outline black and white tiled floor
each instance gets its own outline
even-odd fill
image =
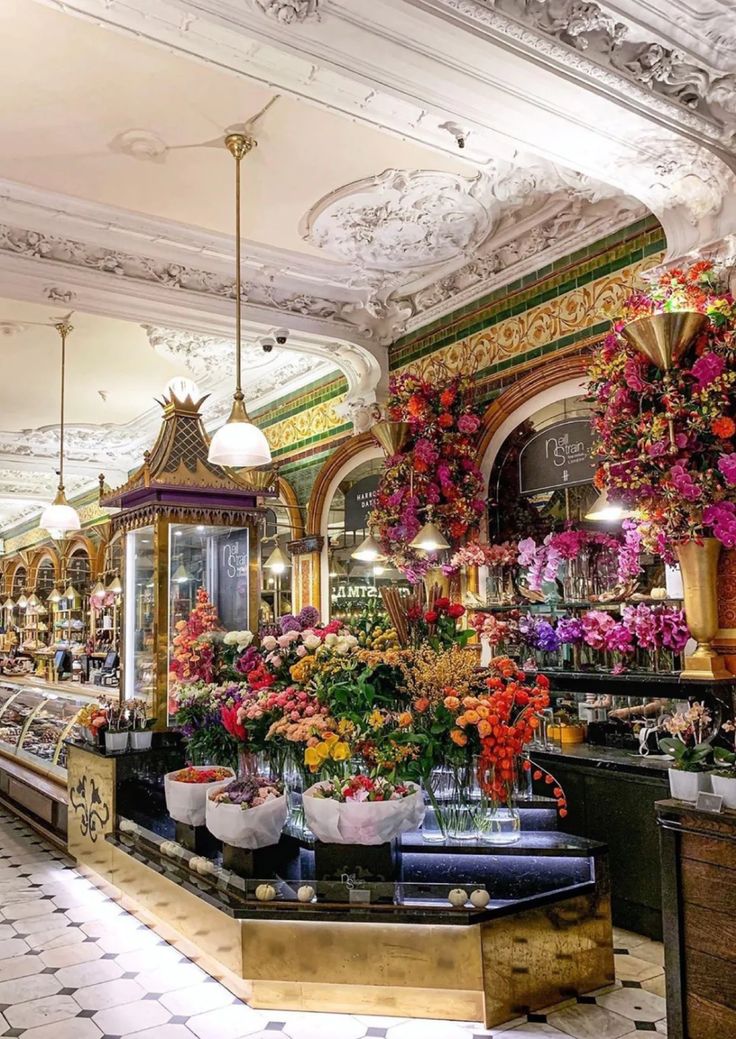
[[[567,1039],[634,1039],[647,1032],[666,1034],[662,946],[631,933],[616,931],[618,985],[489,1031],[475,1023],[253,1010],[176,948],[82,877],[70,863],[22,824],[0,810],[0,1035],[37,1039],[235,1039],[479,1039],[500,1035],[513,1039],[552,1037]]]

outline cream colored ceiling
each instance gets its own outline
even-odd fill
[[[203,142],[221,141],[224,129],[254,117],[274,95],[259,85],[35,3],[0,0],[0,177],[221,232],[232,230],[232,160],[219,143],[203,148]],[[391,167],[467,171],[466,165],[301,101],[282,96],[257,125],[258,148],[244,162],[245,232],[249,239],[315,255],[319,251],[303,241],[298,230],[301,218],[319,198],[347,183]],[[110,142],[132,128],[150,131],[171,148],[158,163],[111,151]]]

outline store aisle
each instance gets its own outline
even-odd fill
[[[582,1039],[632,1039],[645,1031],[666,1033],[661,945],[627,932],[616,932],[618,986],[488,1032],[477,1024],[253,1010],[167,942],[80,876],[70,862],[10,815],[0,811],[0,1035],[32,1039],[241,1039],[470,1039],[505,1034],[511,1039],[543,1036]]]

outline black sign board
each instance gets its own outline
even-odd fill
[[[372,475],[358,481],[345,493],[345,519],[344,530],[349,531],[362,531],[368,528],[367,518],[374,505],[379,482],[379,475]]]
[[[596,466],[591,456],[592,442],[592,432],[589,418],[561,420],[536,434],[521,450],[519,458],[519,482],[521,495],[529,495],[592,482]]]
[[[249,553],[248,530],[241,529],[218,535],[215,539],[217,548],[216,603],[219,618],[226,631],[242,630],[248,627],[248,583]]]

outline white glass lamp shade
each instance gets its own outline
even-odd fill
[[[288,559],[285,556],[280,547],[276,546],[264,563],[264,567],[270,570],[275,574],[283,574],[289,565]]]
[[[53,604],[57,604],[61,600],[62,596],[60,592],[56,587],[50,593],[48,597],[48,602]]]
[[[415,537],[410,543],[410,547],[427,552],[434,552],[450,548],[449,542],[444,537],[442,533],[434,523],[428,522],[423,526]]]
[[[28,599],[27,607],[35,611],[40,605],[40,601],[34,591]]]
[[[107,591],[113,594],[118,595],[122,594],[123,589],[122,584],[120,578],[116,576],[111,582],[108,587]]]
[[[197,385],[192,379],[185,376],[176,376],[169,381],[166,387],[166,392],[175,397],[180,401],[184,402],[188,400],[193,403],[196,402],[199,396],[199,391]]]
[[[17,602],[18,607],[23,610],[27,609],[28,603],[28,598],[22,593]]]
[[[66,502],[61,502],[57,500],[46,508],[43,512],[40,521],[40,526],[49,532],[52,538],[56,539],[70,533],[81,530],[81,522],[78,512]]]
[[[216,431],[211,440],[208,455],[208,459],[211,463],[230,468],[251,468],[271,464],[272,459],[269,444],[263,432],[250,421],[230,420]]]
[[[370,533],[351,554],[351,558],[364,562],[374,563],[380,560],[385,560],[380,544]]]

